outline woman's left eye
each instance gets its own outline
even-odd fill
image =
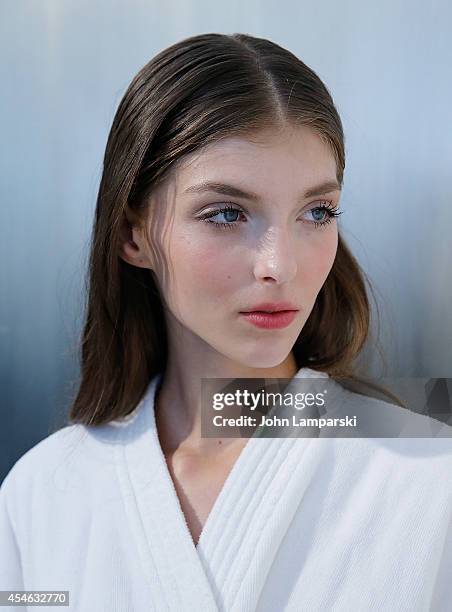
[[[241,210],[230,205],[220,208],[209,212],[202,216],[201,219],[217,228],[227,228],[232,229],[238,225],[238,215],[243,214]],[[328,201],[329,202],[323,202],[317,206],[308,210],[305,214],[312,214],[314,217],[314,221],[308,221],[308,224],[314,225],[314,227],[323,226],[331,222],[332,219],[339,216],[343,212],[337,212],[337,207],[334,206],[332,202]],[[226,222],[220,222],[211,220],[219,215],[223,215]]]

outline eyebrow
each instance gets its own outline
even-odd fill
[[[184,190],[184,193],[193,193],[200,194],[206,192],[214,192],[229,196],[242,198],[257,202],[261,199],[257,194],[245,191],[235,186],[213,181],[204,181],[204,182],[191,186]],[[341,187],[337,181],[333,180],[329,180],[313,187],[309,189],[299,197],[302,199],[313,197],[332,192],[332,191],[341,190]]]

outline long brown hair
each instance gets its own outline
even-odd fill
[[[142,220],[148,213],[150,194],[185,155],[227,136],[251,134],[262,128],[287,124],[308,125],[327,143],[336,160],[338,182],[342,186],[345,163],[344,136],[341,121],[329,92],[316,73],[289,51],[271,41],[243,34],[230,35],[210,33],[187,38],[165,49],[148,62],[133,79],[119,104],[107,142],[92,234],[86,288],[85,320],[81,340],[81,381],[68,416],[72,423],[99,425],[129,414],[139,402],[151,378],[165,369],[167,358],[167,335],[161,297],[150,270],[130,265],[118,256],[121,240],[120,230],[124,217]],[[370,283],[340,235],[335,261],[293,349],[298,368],[308,367],[340,379],[355,378],[355,361],[369,335],[370,309],[366,288]]]

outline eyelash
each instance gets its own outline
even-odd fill
[[[243,212],[238,208],[233,207],[230,203],[225,206],[209,212],[200,218],[207,223],[212,225],[217,229],[232,229],[238,225],[239,221],[233,221],[228,223],[211,221],[210,218],[222,213],[232,211],[232,212],[236,211],[243,214]],[[342,211],[337,213],[338,207],[335,207],[331,201],[323,201],[317,206],[306,212],[310,212],[316,210],[325,210],[329,216],[325,221],[318,222],[318,221],[311,222],[314,226],[316,228],[323,226],[331,222],[333,218],[338,218],[342,213]]]

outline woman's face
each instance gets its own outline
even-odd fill
[[[133,252],[135,265],[151,268],[165,303],[170,345],[186,348],[190,358],[208,359],[225,358],[248,367],[263,368],[276,366],[286,359],[312,310],[317,296],[334,262],[338,241],[337,221],[321,205],[337,209],[340,193],[337,183],[335,159],[328,146],[309,127],[296,127],[281,131],[267,130],[257,133],[252,140],[242,137],[228,138],[186,157],[166,185],[151,198],[148,232],[160,241],[163,256],[170,268],[169,277],[141,237],[134,233],[134,241],[141,246]],[[256,327],[241,313],[263,302],[291,301],[298,309],[292,322],[284,328],[264,329]],[[156,232],[158,215],[166,214],[173,210],[172,222]],[[233,211],[219,212],[227,204]],[[207,187],[210,182],[219,185]],[[142,262],[135,263],[138,255]],[[327,183],[327,187],[316,188]]]

